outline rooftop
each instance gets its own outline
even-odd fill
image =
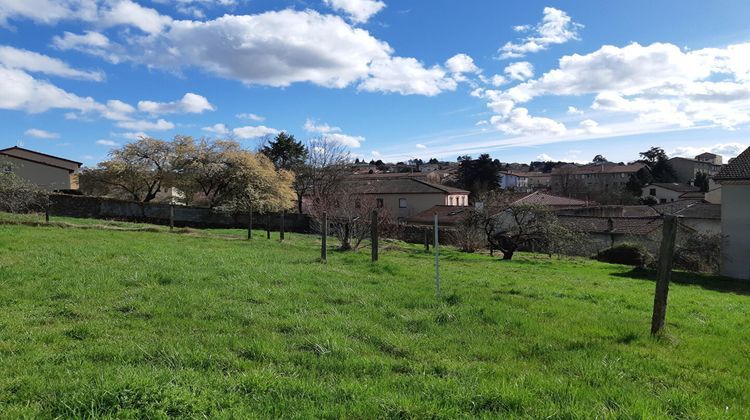
[[[414,177],[374,178],[350,177],[347,181],[348,184],[366,194],[427,194],[431,193],[456,194],[469,194],[469,191],[443,185],[431,183]]]
[[[580,232],[617,234],[628,235],[646,235],[651,233],[658,229],[662,226],[663,222],[662,217],[600,217],[580,216],[560,215],[558,218],[562,224],[569,228]]]
[[[3,149],[0,149],[0,154],[45,165],[67,170],[72,172],[80,168],[83,163],[75,161],[35,151],[16,146],[15,146]]]
[[[552,174],[558,174],[565,171],[570,171],[570,173],[579,174],[590,174],[613,173],[635,173],[647,166],[642,163],[623,164],[623,165],[612,163],[605,163],[603,164],[591,164],[580,166],[567,166],[555,168]]]
[[[719,173],[713,178],[716,180],[750,180],[750,148],[748,148],[721,169]]]
[[[656,186],[673,191],[678,192],[699,192],[701,188],[694,186],[690,185],[681,183],[653,183],[648,186]]]

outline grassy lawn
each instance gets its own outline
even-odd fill
[[[369,263],[369,253],[330,253],[327,265],[318,261],[318,239],[296,234],[284,243],[266,240],[261,231],[252,242],[215,237],[218,233],[180,235],[157,231],[125,231],[46,226],[0,225],[0,411],[3,417],[72,417],[95,416],[140,417],[445,417],[662,418],[750,418],[750,287],[714,278],[678,274],[670,292],[666,334],[655,340],[648,335],[655,283],[632,275],[629,268],[578,259],[560,261],[526,253],[510,262],[446,250],[441,261],[443,296],[435,298],[433,257],[414,246],[387,241],[378,264]]]

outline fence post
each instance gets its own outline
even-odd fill
[[[174,224],[175,212],[174,203],[170,203],[170,217],[169,215],[170,230],[173,230],[174,228]]]
[[[50,218],[50,205],[48,202],[47,205],[45,207],[45,224],[49,224]]]
[[[325,262],[327,259],[327,247],[328,225],[327,212],[323,212],[321,231],[321,260]]]
[[[371,262],[378,262],[378,248],[379,244],[378,239],[379,241],[378,234],[379,234],[378,229],[378,215],[377,210],[372,210],[371,229]]]
[[[247,237],[248,240],[252,239],[253,218],[253,211],[251,207],[249,214],[248,226]]]
[[[425,228],[424,231],[424,246],[425,252],[429,252],[429,228]]]
[[[280,236],[279,234],[280,241],[284,241],[285,237],[285,212],[283,211],[281,212],[280,221]]]
[[[677,218],[672,215],[665,215],[664,217],[662,242],[660,248],[656,286],[654,298],[654,302],[651,331],[651,335],[656,335],[663,329],[665,321],[667,305],[669,282],[670,282],[675,239],[677,227]]]
[[[440,282],[439,259],[439,234],[438,215],[436,212],[434,215],[434,245],[435,259],[436,281],[436,293],[439,298],[440,295]]]
[[[271,217],[272,216],[268,215],[266,217],[266,223],[267,239],[271,240]]]

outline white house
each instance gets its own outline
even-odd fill
[[[713,178],[722,185],[721,200],[721,216],[723,243],[722,241],[722,264],[721,271],[723,275],[737,279],[750,280],[750,147],[727,165]]]
[[[643,188],[641,198],[653,197],[657,203],[667,203],[677,201],[681,199],[691,198],[692,199],[697,198],[702,199],[703,195],[700,191],[699,187],[678,183],[653,183]]]

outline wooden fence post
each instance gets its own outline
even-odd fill
[[[48,202],[45,208],[45,224],[49,224],[50,220],[50,205]]]
[[[281,212],[280,221],[280,233],[279,235],[280,241],[284,241],[285,237],[285,212],[283,211]]]
[[[267,239],[271,240],[271,217],[272,216],[268,215],[266,217],[266,223]]]
[[[429,228],[425,228],[424,231],[424,246],[425,252],[429,252]]]
[[[435,259],[436,281],[436,293],[439,298],[440,295],[440,282],[439,259],[439,234],[438,215],[439,214],[435,213],[434,218],[434,245]]]
[[[253,211],[251,207],[249,214],[248,225],[247,238],[248,240],[252,239],[253,218]]]
[[[171,203],[170,206],[170,214],[169,216],[170,230],[173,230],[174,228],[175,209],[173,203]]]
[[[323,212],[321,231],[321,261],[327,261],[327,247],[328,225],[327,212]]]
[[[663,225],[663,235],[660,250],[656,286],[655,292],[651,331],[651,335],[656,335],[663,329],[666,315],[669,283],[670,282],[672,265],[677,226],[677,218],[672,215],[665,215]]]
[[[378,239],[379,241],[378,234],[379,234],[378,229],[378,215],[377,210],[372,210],[371,229],[371,262],[378,262],[378,248],[379,244]]]

